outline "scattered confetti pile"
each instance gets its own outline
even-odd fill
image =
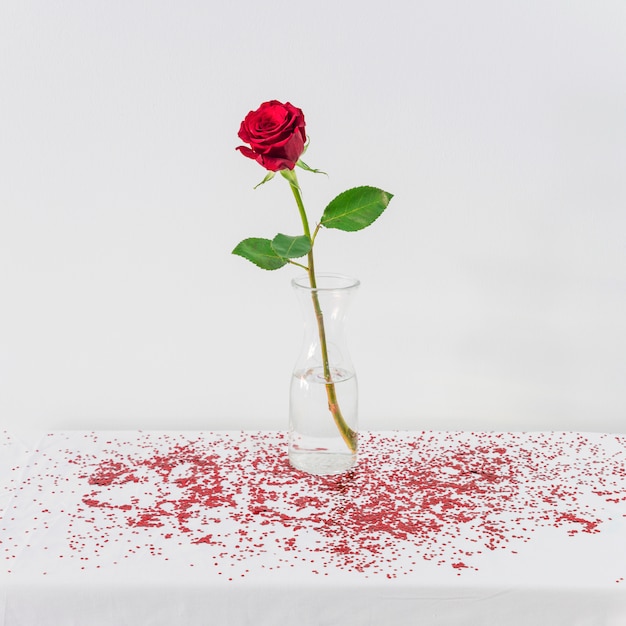
[[[0,526],[1,549],[9,573],[18,553],[36,543],[38,549],[52,550],[45,538],[51,523],[66,527],[66,546],[54,546],[59,559],[73,559],[82,568],[98,568],[103,561],[121,563],[139,553],[168,561],[179,546],[194,547],[198,560],[211,560],[220,574],[245,576],[259,556],[268,570],[309,563],[314,572],[324,575],[329,567],[368,576],[381,575],[391,578],[410,574],[418,561],[455,569],[458,574],[478,569],[481,554],[499,549],[517,553],[539,528],[552,527],[568,535],[601,533],[611,515],[624,516],[626,497],[626,437],[606,434],[592,438],[576,433],[366,433],[361,436],[358,467],[340,476],[316,477],[292,469],[287,462],[285,436],[277,433],[103,433],[50,433],[28,454],[26,463],[14,466],[0,495],[6,503]],[[27,541],[13,526],[26,491],[29,497]],[[4,447],[12,445],[7,434]]]

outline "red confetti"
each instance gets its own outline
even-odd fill
[[[190,441],[179,435],[141,433],[129,441],[109,437],[101,443],[96,433],[87,435],[103,452],[90,456],[66,449],[66,460],[58,459],[59,473],[45,478],[54,485],[67,479],[67,464],[75,468],[72,489],[77,490],[82,506],[69,512],[55,511],[67,517],[69,555],[98,560],[113,543],[118,546],[134,532],[123,558],[147,549],[154,557],[170,558],[166,545],[184,543],[198,547],[200,559],[212,559],[225,576],[245,560],[247,568],[253,567],[251,557],[270,556],[268,567],[293,566],[294,561],[315,563],[317,573],[320,565],[392,578],[414,571],[406,565],[418,559],[453,568],[459,574],[476,569],[482,551],[504,549],[515,555],[536,529],[550,527],[569,535],[599,533],[612,508],[626,501],[626,436],[601,435],[602,445],[578,434],[445,433],[365,434],[360,438],[361,452],[357,467],[341,476],[314,477],[290,468],[285,453],[286,437],[273,433],[207,434]],[[40,511],[50,517],[50,499]],[[163,541],[155,547],[155,532]],[[7,544],[7,559],[15,557]]]

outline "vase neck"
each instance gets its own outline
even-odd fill
[[[300,369],[323,367],[325,352],[330,366],[344,370],[353,370],[346,339],[346,323],[348,311],[359,285],[359,281],[352,278],[336,275],[320,274],[317,278],[317,288],[311,288],[307,277],[293,280],[292,284],[297,295],[304,320],[304,342],[296,367]]]

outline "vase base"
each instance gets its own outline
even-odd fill
[[[290,449],[289,456],[289,462],[294,468],[307,473],[317,475],[326,475],[339,474],[347,471],[355,465],[356,461],[356,454],[343,453],[305,452],[297,452]]]

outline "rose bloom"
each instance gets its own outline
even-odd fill
[[[274,100],[261,104],[257,110],[249,112],[241,124],[238,134],[239,138],[250,146],[238,146],[237,150],[247,157],[255,160],[268,170],[275,171],[286,169],[293,170],[304,149],[306,139],[304,114],[300,109],[290,104]]]

